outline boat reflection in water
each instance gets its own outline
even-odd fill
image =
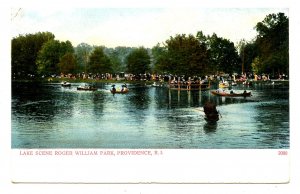
[[[206,134],[211,133],[215,133],[217,129],[217,122],[208,122],[204,124],[203,129]]]

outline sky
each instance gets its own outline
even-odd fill
[[[191,34],[196,35],[197,31],[202,31],[206,35],[211,35],[215,33],[219,36],[230,40],[235,43],[243,39],[250,41],[256,36],[255,25],[264,19],[268,14],[273,13],[283,12],[288,16],[290,10],[279,8],[270,9],[262,8],[185,8],[176,7],[170,8],[149,8],[145,7],[139,8],[46,8],[41,8],[28,7],[26,8],[11,8],[12,23],[11,36],[16,37],[21,34],[33,33],[47,31],[52,32],[58,40],[63,41],[70,40],[74,47],[83,42],[93,45],[103,45],[108,47],[125,46],[130,46],[137,47],[142,46],[150,48],[154,46],[158,43],[163,43],[172,36],[179,34]]]

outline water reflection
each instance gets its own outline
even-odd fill
[[[103,116],[103,113],[105,101],[105,97],[103,93],[97,92],[95,92],[94,91],[92,100],[93,104],[93,111],[96,116]]]
[[[150,101],[149,92],[149,87],[138,87],[130,90],[130,96],[129,94],[128,99],[132,107],[136,109],[141,110],[148,109]]]
[[[286,146],[289,141],[289,106],[286,101],[278,101],[275,103],[263,103],[256,107],[257,109],[258,115],[259,116],[255,117],[256,121],[259,125],[258,126],[257,131],[260,135],[262,139],[260,140],[267,144],[272,145],[278,144]],[[281,122],[284,120],[286,122]]]
[[[214,123],[208,122],[210,123],[205,123],[203,127],[203,131],[204,129],[205,133],[209,134],[207,133],[215,133],[217,129],[217,122],[212,122]]]
[[[45,85],[30,83],[26,83],[28,84],[18,85],[12,88],[12,96],[14,96],[12,103],[12,108],[13,112],[21,117],[35,120],[38,122],[49,122],[54,119],[57,114],[61,114],[65,116],[72,110],[73,102],[74,98],[66,93],[64,92],[52,91],[58,89],[58,87],[51,85]]]
[[[288,88],[256,85],[246,89],[252,92],[253,96],[248,98],[227,98],[214,96],[208,91],[182,91],[170,90],[164,87],[153,87],[141,85],[128,84],[130,93],[114,95],[109,92],[111,84],[96,83],[98,90],[94,92],[76,90],[78,83],[69,88],[62,88],[59,84],[17,83],[12,84],[12,148],[59,148],[63,147],[72,148],[289,148],[289,93]],[[221,114],[220,120],[215,124],[207,123],[204,119],[203,112],[198,110],[208,101],[214,102]],[[246,88],[240,85],[235,87],[235,91],[242,91]]]

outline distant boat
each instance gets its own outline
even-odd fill
[[[242,93],[229,93],[220,91],[216,90],[218,91],[211,91],[211,93],[218,96],[233,97],[247,97],[251,96],[251,92],[247,92],[245,91]]]
[[[110,91],[112,94],[123,94],[128,93],[129,89],[128,89],[126,84],[122,85],[122,89],[116,89],[114,84],[113,83],[112,88]]]
[[[126,88],[122,90],[114,90],[112,89],[110,90],[112,94],[123,94],[128,93],[129,90]]]
[[[95,91],[98,89],[93,86],[89,85],[85,85],[83,86],[79,86],[78,85],[77,90],[88,91]]]
[[[226,81],[223,82],[222,80],[219,84],[219,88],[228,88],[229,87],[229,83]]]
[[[65,81],[61,83],[61,86],[64,87],[70,87],[71,85],[71,83]]]

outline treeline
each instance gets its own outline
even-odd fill
[[[12,73],[13,79],[35,78],[37,77],[63,74],[88,73],[97,74],[125,72],[135,74],[153,73],[164,74],[188,75],[189,76],[198,75],[217,74],[221,72],[228,73],[234,73],[248,72],[273,74],[288,74],[289,69],[289,18],[282,13],[267,15],[264,20],[258,23],[255,27],[258,36],[253,40],[249,42],[241,40],[237,46],[229,40],[216,35],[218,34],[206,35],[200,30],[195,36],[191,35],[179,34],[171,37],[162,44],[158,44],[151,49],[142,47],[137,48],[125,47],[108,48],[104,46],[92,46],[83,42],[75,47],[69,41],[64,41],[55,40],[55,35],[49,32],[41,32],[34,34],[21,35],[12,39]]]

